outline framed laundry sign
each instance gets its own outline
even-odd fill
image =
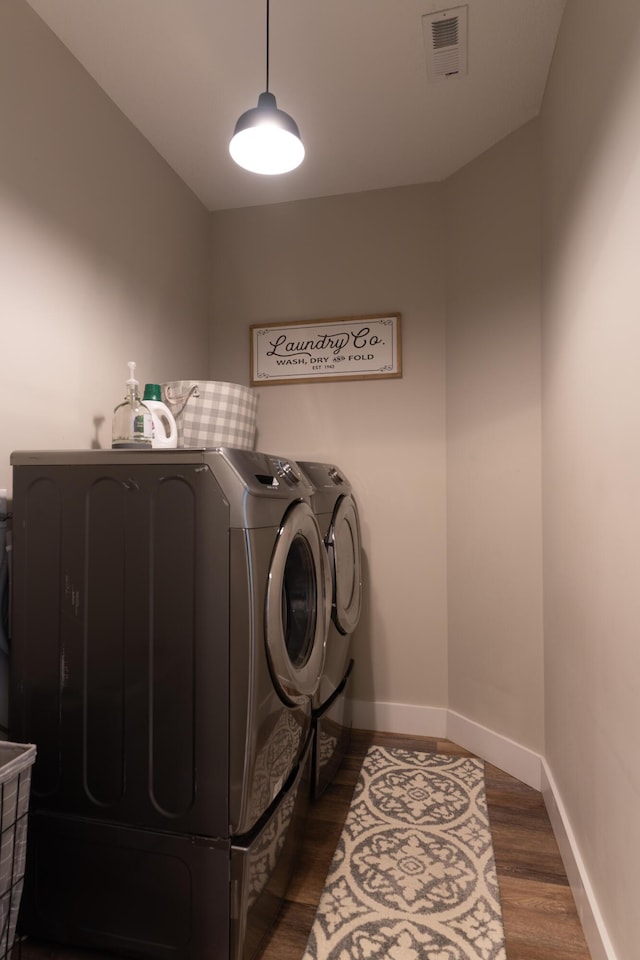
[[[250,326],[251,366],[251,386],[296,383],[312,380],[334,381],[339,380],[393,378],[402,377],[401,350],[401,317],[399,313],[386,313],[309,321],[300,321]]]

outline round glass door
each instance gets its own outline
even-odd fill
[[[340,497],[336,505],[327,538],[327,545],[332,577],[332,614],[335,625],[342,634],[351,634],[355,629],[360,619],[362,590],[361,579],[361,547],[359,521],[356,503],[351,495]]]
[[[273,678],[279,692],[288,702],[298,702],[311,696],[318,686],[323,667],[331,604],[331,581],[327,557],[315,516],[307,503],[300,501],[290,507],[282,522],[272,557],[267,588],[265,626],[268,658]]]

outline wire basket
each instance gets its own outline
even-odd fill
[[[0,741],[0,959],[5,960],[11,956],[15,938],[16,926],[24,881],[31,771],[36,755],[36,747],[32,745]]]

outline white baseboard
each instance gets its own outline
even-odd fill
[[[543,759],[542,768],[542,792],[553,830],[560,851],[585,937],[593,960],[617,960],[616,954],[608,934],[569,820],[556,784],[547,763]]]
[[[356,728],[404,734],[410,734],[450,739],[536,789],[540,791],[541,779],[541,757],[532,751],[484,727],[453,711],[442,708],[383,702],[353,701],[353,724]]]
[[[446,737],[446,708],[441,708],[385,702],[352,701],[353,726],[359,729],[442,738]]]
[[[454,711],[448,710],[447,738],[464,747],[523,782],[537,790],[541,790],[541,781],[542,759],[540,755],[516,742],[485,727]]]
[[[451,710],[403,704],[353,701],[353,725],[357,728],[403,734],[410,734],[450,739],[542,793],[563,861],[592,960],[618,960],[609,937],[568,818],[553,778],[544,758],[533,751]]]

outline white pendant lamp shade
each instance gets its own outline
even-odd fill
[[[289,115],[277,107],[275,96],[268,91],[259,95],[258,106],[242,114],[236,124],[234,134],[229,146],[230,155],[238,165],[251,172],[267,175],[274,175],[288,172],[298,167],[304,158],[305,152],[296,123]]]

